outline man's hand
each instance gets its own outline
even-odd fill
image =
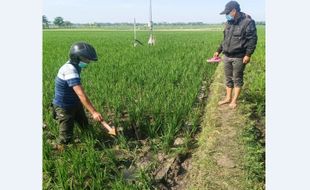
[[[246,64],[250,62],[250,56],[245,55],[243,59],[243,63]]]
[[[218,57],[219,55],[218,51],[217,53],[216,51],[213,56],[214,57]]]
[[[102,116],[99,112],[95,111],[92,113],[92,116],[94,120],[99,122],[103,121],[103,117]]]

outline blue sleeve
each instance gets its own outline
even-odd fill
[[[69,87],[73,87],[74,86],[82,84],[81,83],[80,78],[72,78],[74,79],[70,79],[66,80]]]

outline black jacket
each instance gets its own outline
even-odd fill
[[[251,19],[251,17],[250,16],[245,14],[245,13],[240,12],[239,16],[235,22],[235,20],[227,22],[225,27],[224,34],[224,39],[221,44],[217,51],[219,53],[223,52],[223,54],[229,57],[234,57],[241,58],[245,56],[246,55],[250,56],[254,51],[256,47],[257,41],[257,35],[255,21]]]

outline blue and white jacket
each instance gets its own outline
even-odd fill
[[[73,87],[81,84],[80,74],[81,72],[81,68],[76,64],[71,64],[69,60],[68,62],[63,65],[59,70],[57,76],[55,80],[55,95],[53,100],[53,104],[62,108],[67,109],[65,108],[70,108],[76,106],[80,101],[76,93],[74,92]]]

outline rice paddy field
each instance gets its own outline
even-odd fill
[[[44,125],[43,134],[43,189],[157,189],[152,173],[158,166],[158,155],[172,155],[186,152],[191,146],[191,139],[199,130],[201,111],[208,94],[208,87],[212,81],[212,77],[217,65],[207,63],[206,59],[212,56],[223,36],[221,31],[202,31],[156,32],[156,45],[151,47],[144,43],[144,46],[133,47],[133,33],[126,31],[51,31],[45,30],[43,34],[43,121]],[[81,74],[82,84],[87,94],[97,110],[103,115],[104,119],[120,130],[117,138],[111,138],[102,129],[99,123],[94,122],[89,115],[90,129],[86,131],[82,131],[76,126],[74,130],[74,143],[67,146],[63,152],[53,151],[51,142],[58,137],[58,124],[53,120],[49,107],[54,95],[54,80],[60,67],[68,60],[68,52],[71,44],[77,41],[84,41],[90,43],[96,48],[99,60],[90,64]],[[262,72],[252,73],[250,78],[255,85],[248,88],[244,99],[251,101],[252,96],[259,93],[260,100],[255,107],[257,114],[264,115],[264,55],[264,28],[258,28],[259,39],[260,37],[257,53],[253,55],[253,62],[263,62],[257,65]],[[147,42],[148,32],[140,32],[137,37],[142,42]],[[175,140],[180,136],[184,141],[181,146],[175,146]]]

